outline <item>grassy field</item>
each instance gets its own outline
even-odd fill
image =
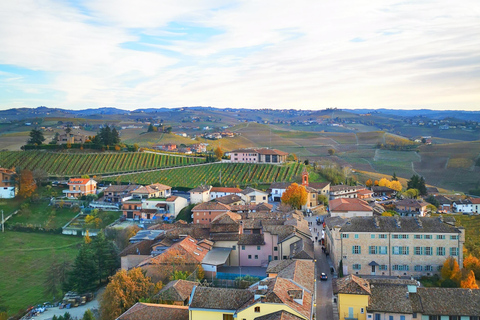
[[[467,215],[460,215],[454,214],[456,215],[448,215],[455,217],[457,226],[463,226],[465,229],[465,246],[470,252],[477,251],[480,255],[480,215],[471,216]]]
[[[0,233],[0,258],[2,269],[0,276],[0,291],[5,305],[9,308],[8,313],[11,315],[31,305],[41,303],[48,301],[52,298],[44,295],[44,284],[48,268],[53,260],[60,261],[65,260],[72,261],[76,255],[78,250],[77,245],[83,242],[83,239],[70,236],[30,233],[6,231],[5,233]]]
[[[242,186],[266,183],[270,183],[276,181],[291,181],[302,172],[304,165],[296,163],[279,166],[266,164],[240,164],[227,163],[223,164],[213,164],[202,166],[163,170],[154,172],[124,175],[110,178],[112,181],[129,182],[135,182],[140,184],[161,183],[177,188],[193,188],[203,184],[211,184],[220,183],[220,174],[221,176],[221,185],[232,186]]]
[[[56,153],[37,151],[15,152],[4,151],[0,153],[0,166],[8,168],[13,167],[20,167],[31,170],[37,169],[43,169],[51,175],[62,176],[78,176],[86,174],[93,175],[99,175],[107,173],[123,172],[184,165],[204,162],[203,158],[186,157],[162,155],[147,153],[60,153]]]

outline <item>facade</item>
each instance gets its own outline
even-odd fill
[[[402,276],[420,277],[427,275],[439,274],[441,268],[446,259],[450,256],[456,259],[459,265],[463,265],[463,247],[465,240],[465,229],[454,226],[454,221],[447,222],[440,218],[412,217],[358,217],[347,219],[336,217],[326,218],[325,239],[326,249],[330,254],[336,270],[342,260],[343,274]]]
[[[14,179],[15,171],[3,168],[0,168],[0,199],[10,199],[15,197],[16,192],[16,188],[14,183]]]
[[[247,204],[253,204],[268,203],[268,194],[265,192],[252,188],[251,189],[250,187],[243,190],[240,195],[243,201]]]
[[[85,135],[69,133],[59,134],[57,141],[57,144],[68,144],[66,143],[75,144],[79,143],[81,144],[85,143],[86,139],[87,141],[87,136]]]
[[[122,203],[122,209],[124,218],[131,220],[153,220],[160,219],[175,218],[183,208],[188,205],[188,200],[182,197],[174,196],[170,196],[166,198],[147,198],[143,199],[139,198],[134,198],[127,200]]]
[[[330,189],[330,199],[347,198],[357,198],[357,191],[362,189],[366,189],[362,186],[355,186],[341,185],[337,185],[335,186],[331,186]]]
[[[270,186],[269,191],[270,189],[270,197],[271,195],[273,201],[280,202],[283,194],[291,183],[289,182],[273,182]]]
[[[76,198],[87,195],[92,194],[96,194],[96,187],[97,183],[95,180],[91,179],[86,179],[77,178],[73,179],[70,179],[67,184],[69,188],[68,190],[63,190],[63,192],[67,197],[72,198]]]
[[[422,199],[419,200],[415,199],[404,199],[397,201],[395,204],[397,212],[398,212],[402,215],[418,215],[422,217],[424,217],[426,214],[428,203],[426,202]]]
[[[372,186],[372,188],[373,196],[378,197],[391,197],[396,195],[396,190],[390,188],[385,186]]]
[[[142,186],[136,185],[109,185],[104,191],[104,201],[114,203],[120,203],[132,197],[132,193],[131,192]]]
[[[212,187],[210,191],[210,200],[211,200],[229,195],[238,195],[240,194],[242,190],[238,188],[217,187]]]
[[[210,191],[212,188],[212,186],[202,185],[189,191],[190,197],[190,203],[194,204],[199,203],[210,201]]]
[[[274,163],[272,164],[282,163],[286,162],[286,160],[288,153],[279,150],[273,149],[267,149],[265,148],[261,149],[257,149],[254,148],[250,149],[240,149],[234,150],[230,152],[231,162],[240,163]]]
[[[166,198],[171,196],[171,187],[169,186],[158,183],[140,187],[131,192],[132,196],[135,198],[147,199],[150,198]]]
[[[198,224],[209,224],[218,216],[229,211],[230,207],[221,203],[215,202],[203,202],[192,208],[193,219],[193,223]]]
[[[474,213],[478,214],[480,211],[480,198],[472,198],[468,199],[460,200],[453,202],[453,206],[454,212],[463,213]]]
[[[363,200],[356,198],[338,198],[330,201],[329,206],[330,213],[332,217],[337,217],[348,218],[360,216],[373,216],[373,208],[369,206],[367,202]]]

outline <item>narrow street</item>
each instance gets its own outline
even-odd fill
[[[316,264],[317,279],[316,315],[316,320],[334,320],[333,311],[332,275],[330,271],[330,260],[321,250],[322,246],[316,241],[314,245]],[[311,229],[314,240],[317,233],[318,232],[321,238],[322,225],[318,226],[316,224],[316,216],[314,216],[305,218],[310,222],[312,222]],[[328,281],[320,281],[320,275],[323,271],[328,277]]]

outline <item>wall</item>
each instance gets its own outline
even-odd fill
[[[236,320],[244,320],[242,319],[252,320],[258,317],[262,316],[282,310],[287,311],[303,319],[309,319],[304,316],[293,309],[284,304],[262,303],[257,302],[245,309],[238,312]],[[255,307],[260,307],[260,312],[255,312]]]
[[[339,320],[343,320],[349,316],[349,307],[353,307],[353,317],[359,320],[366,320],[366,308],[368,305],[368,301],[369,295],[343,294],[338,294],[338,302]],[[365,309],[362,315],[361,313],[361,308]]]
[[[229,314],[233,315],[235,311],[226,311],[228,310],[222,311],[207,311],[191,310],[190,308],[190,319],[188,320],[223,320],[223,314]]]
[[[0,198],[5,199],[10,199],[15,197],[15,187],[0,187]]]
[[[213,247],[233,248],[231,247],[235,246],[235,250],[232,249],[232,250],[227,261],[228,266],[239,266],[239,248],[237,244],[237,241],[215,241]]]

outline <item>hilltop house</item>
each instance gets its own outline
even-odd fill
[[[238,188],[218,187],[212,187],[210,190],[210,199],[212,200],[221,197],[229,195],[240,195],[240,194],[242,190]]]
[[[468,199],[461,199],[453,202],[452,206],[454,211],[454,212],[465,213],[479,213],[480,211],[480,198],[472,198]]]
[[[249,149],[240,149],[234,150],[230,152],[231,162],[240,163],[285,163],[288,153],[275,149],[268,149],[264,148],[260,149],[254,148]]]
[[[347,198],[357,198],[357,192],[362,189],[365,189],[365,187],[361,186],[336,185],[335,185],[330,187],[330,199]]]
[[[61,144],[69,144],[67,143],[74,144],[81,144],[85,143],[87,139],[87,135],[69,133],[65,133],[63,134],[59,134],[56,143],[60,145]]]
[[[182,197],[176,196],[169,196],[166,198],[146,198],[144,199],[136,197],[125,201],[122,204],[123,217],[129,220],[150,220],[174,218],[178,215],[181,210],[188,205],[188,200]]]
[[[97,183],[95,180],[91,179],[75,178],[73,178],[69,180],[67,184],[69,188],[68,190],[63,190],[63,192],[67,197],[72,198],[76,198],[87,195],[92,194],[96,194],[96,189]]]
[[[14,183],[14,179],[15,171],[3,168],[0,168],[0,199],[7,199],[14,198],[16,193],[16,188]]]

